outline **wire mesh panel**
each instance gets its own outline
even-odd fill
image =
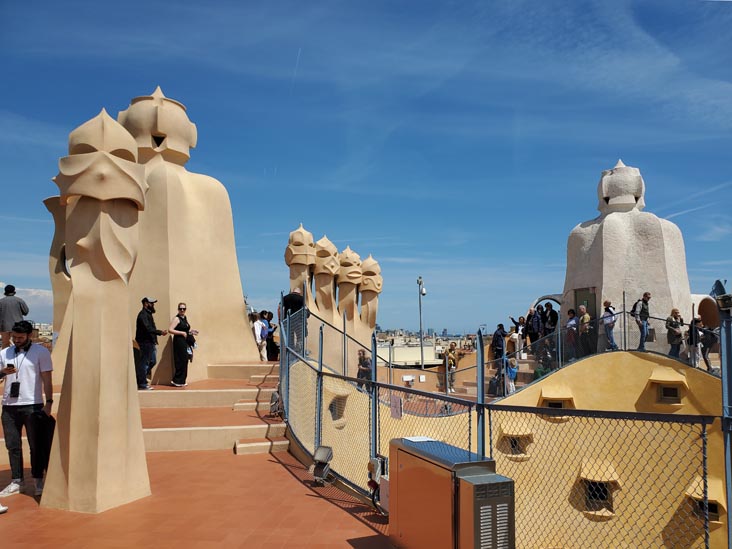
[[[315,436],[317,381],[317,372],[309,365],[301,361],[292,362],[289,368],[288,383],[289,387],[287,416],[290,429],[305,449],[312,454],[315,448]]]
[[[324,374],[323,379],[322,440],[321,444],[333,448],[331,468],[337,474],[363,490],[367,490],[367,467],[370,455],[370,418],[371,414],[370,407],[371,398],[364,388],[359,390],[355,382]]]
[[[704,474],[701,424],[583,415],[559,415],[570,413],[556,410],[523,412],[504,410],[499,405],[491,408],[491,443],[498,472],[515,480],[517,547],[581,547],[634,548],[669,547],[688,548],[705,546],[704,494],[697,488]]]
[[[402,390],[394,388],[378,387],[378,392],[380,404],[378,430],[378,453],[388,456],[390,440],[396,438],[424,436],[437,440],[471,451],[475,449],[474,417],[473,419],[474,403],[464,402]]]

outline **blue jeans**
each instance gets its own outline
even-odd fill
[[[648,333],[648,319],[644,320],[640,320],[639,324],[640,332],[640,340],[639,345],[637,350],[642,351],[646,351],[645,346],[646,340]]]
[[[669,355],[670,357],[679,358],[681,345],[680,343],[676,344],[670,344],[670,348]]]
[[[615,342],[613,332],[614,328],[614,324],[607,325],[607,323],[604,327],[607,340],[607,348],[613,350],[617,350],[618,348]]]
[[[151,342],[139,343],[140,351],[140,360],[136,367],[136,375],[138,388],[142,388],[147,386],[147,376],[155,365],[156,363],[156,351],[157,347],[155,343]]]

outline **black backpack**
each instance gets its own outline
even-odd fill
[[[638,308],[640,301],[641,303],[641,298],[634,303],[634,304],[630,312],[630,315],[634,318],[636,318],[638,313]]]

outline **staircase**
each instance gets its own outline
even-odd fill
[[[279,363],[257,363],[215,364],[208,367],[209,379],[192,382],[185,388],[155,386],[155,390],[138,392],[140,403],[144,441],[146,452],[212,450],[233,450],[237,455],[263,453],[286,452],[290,443],[284,436],[286,427],[279,417],[269,417],[270,398],[279,380]],[[0,438],[0,465],[8,465],[8,457],[4,447],[4,439]],[[29,466],[28,444],[24,436],[23,445],[26,466]],[[53,413],[55,414],[60,393],[56,393]]]
[[[537,365],[533,355],[529,354],[526,359],[517,359],[519,369],[516,381],[514,383],[517,390],[530,383],[534,380],[534,372]],[[455,391],[455,395],[470,400],[477,400],[477,379],[463,380],[462,383],[456,383]],[[486,368],[485,373],[485,394],[486,402],[491,402],[498,397],[488,396],[488,390],[489,380],[495,376],[496,372],[496,368]]]

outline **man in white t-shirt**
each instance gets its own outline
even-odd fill
[[[266,350],[266,340],[267,326],[261,319],[260,313],[253,313],[256,317],[253,326],[253,330],[255,338],[260,355],[260,361],[267,361]]]
[[[51,355],[45,347],[32,343],[30,337],[33,327],[29,321],[20,321],[13,325],[11,335],[14,344],[0,352],[0,375],[4,384],[1,419],[11,470],[11,483],[0,492],[0,497],[5,497],[21,492],[24,487],[21,438],[23,426],[30,446],[32,476],[35,481],[35,496],[41,496],[43,488],[45,465],[40,447],[40,435],[37,431],[38,422],[32,420],[32,413],[41,412],[50,415],[53,402],[52,368]]]

